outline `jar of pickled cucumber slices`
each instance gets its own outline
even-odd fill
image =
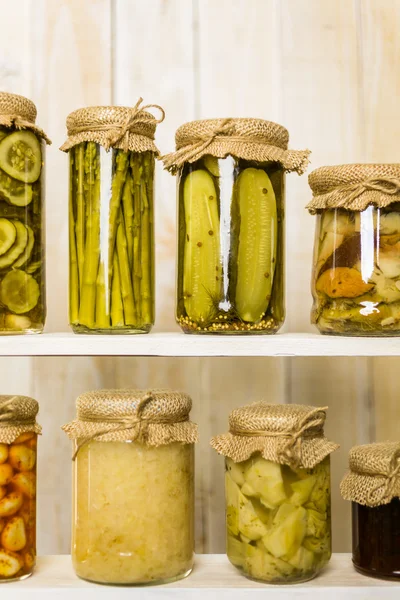
[[[0,334],[41,333],[44,327],[46,314],[44,249],[44,180],[45,144],[50,142],[44,132],[35,125],[37,111],[33,102],[21,96],[0,92]]]
[[[25,579],[31,575],[34,569],[36,560],[36,476],[37,454],[37,435],[41,433],[41,428],[36,422],[36,416],[38,412],[38,405],[36,401],[30,398],[21,396],[0,396],[0,583]]]
[[[155,127],[164,119],[164,111],[156,105],[141,106],[141,98],[133,108],[116,106],[83,108],[71,113],[67,119],[68,139],[61,149],[69,152],[70,162],[69,234],[69,307],[70,325],[75,333],[148,333],[154,324],[155,301],[154,288],[154,214],[153,207],[155,158],[159,154],[154,142]],[[161,110],[161,117],[157,120],[149,111],[149,107]]]
[[[179,232],[177,298],[177,321],[185,333],[255,334],[276,332],[283,325],[285,313],[284,290],[284,232],[285,172],[295,171],[300,175],[307,168],[309,152],[288,150],[288,131],[283,127],[271,122],[255,119],[214,119],[187,123],[176,131],[176,152],[163,157],[165,168],[178,175],[178,222]]]
[[[227,554],[230,562],[249,578],[270,583],[298,583],[315,577],[329,561],[331,554],[331,527],[330,454],[339,447],[325,438],[323,430],[326,409],[300,405],[270,405],[264,402],[256,402],[233,411],[229,419],[230,429],[228,433],[214,437],[211,444],[225,459],[226,524],[227,528]]]
[[[400,164],[351,164],[346,165],[319,168],[310,174],[309,183],[313,193],[313,198],[307,207],[311,214],[317,214],[316,223],[312,283],[313,304],[312,321],[323,334],[358,336],[400,336]]]
[[[180,579],[190,574],[193,566],[194,540],[194,445],[197,440],[197,426],[189,421],[191,398],[185,394],[160,390],[104,390],[82,394],[77,401],[77,418],[63,428],[74,442],[74,483],[72,557],[74,568],[80,578],[98,583],[131,585],[164,583]]]

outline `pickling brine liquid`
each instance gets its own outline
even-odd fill
[[[0,583],[10,581],[24,579],[32,573],[36,560],[36,474],[37,434],[28,432],[22,434],[11,444],[0,443]]]
[[[192,164],[186,164],[179,175],[179,230],[177,304],[177,321],[185,333],[252,334],[276,333],[284,322],[284,172],[278,163],[257,163],[231,157],[220,159],[207,155]]]

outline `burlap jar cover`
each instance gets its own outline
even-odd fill
[[[180,442],[186,444],[196,443],[198,438],[197,425],[189,421],[189,415],[192,405],[191,397],[183,393],[164,390],[100,390],[85,393],[78,397],[76,404],[77,408],[77,418],[62,427],[70,439],[77,441],[77,450],[74,459],[82,445],[94,440],[103,442],[122,441],[135,441],[150,446],[156,447],[174,442]]]
[[[378,208],[384,208],[395,202],[400,202],[400,164],[347,164],[349,165],[329,166],[322,167],[311,172],[308,179],[310,187],[313,193],[313,198],[306,207],[312,215],[324,210],[339,208],[360,212],[372,205]]]
[[[24,396],[20,396],[0,395],[0,443],[11,444],[23,433],[30,432],[41,434],[41,427],[36,421],[36,417],[38,413],[39,407],[38,403],[32,398]]]
[[[178,128],[175,135],[176,151],[162,157],[165,168],[174,174],[187,162],[192,163],[207,155],[223,158],[229,155],[249,161],[264,162],[279,162],[286,172],[304,173],[309,163],[309,150],[300,151],[288,149],[289,133],[284,127],[275,123],[259,119],[247,118],[219,118],[221,119],[200,120],[187,123]]]
[[[347,500],[370,507],[374,507],[390,503],[393,498],[400,497],[400,442],[385,442],[356,446],[351,449],[349,455],[349,470],[344,477],[340,486],[342,497]]]
[[[79,143],[89,141],[98,143],[107,150],[111,148],[120,149],[126,152],[131,151],[140,153],[150,151],[159,157],[159,152],[154,142],[154,138],[157,125],[163,121],[165,117],[164,109],[157,105],[151,105],[141,106],[144,99],[140,98],[134,107],[112,106],[96,106],[78,109],[68,115],[66,123],[67,127],[68,138],[60,149],[66,152]],[[162,115],[158,119],[150,113],[147,109],[158,109]]]
[[[272,405],[261,401],[233,410],[229,418],[229,432],[215,437],[211,440],[211,445],[219,453],[237,463],[247,460],[255,453],[260,453],[265,459],[297,468],[312,468],[340,446],[325,438],[323,429],[325,421],[327,407],[315,407],[291,404]]]
[[[0,125],[7,127],[19,129],[27,129],[32,131],[39,137],[44,139],[48,145],[52,143],[43,130],[36,126],[35,121],[36,123],[37,110],[35,104],[30,100],[22,96],[5,92],[0,92]]]

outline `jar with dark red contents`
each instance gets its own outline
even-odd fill
[[[352,501],[352,558],[355,569],[365,575],[388,579],[400,579],[400,442],[386,442],[353,447],[349,459],[350,469],[341,483],[341,490],[343,498]]]

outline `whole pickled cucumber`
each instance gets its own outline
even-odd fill
[[[221,291],[220,242],[218,204],[217,193],[212,176],[205,170],[197,170],[187,175],[183,188],[185,216],[186,236],[184,250],[183,283],[184,304],[188,317],[196,322],[203,322],[207,320],[212,310],[213,302],[219,299]]]
[[[240,222],[237,256],[237,269],[235,303],[237,312],[242,320],[253,323],[258,322],[268,308],[271,293],[276,261],[277,235],[277,211],[275,194],[270,180],[264,169],[246,168],[239,176],[236,183],[236,207]]]

